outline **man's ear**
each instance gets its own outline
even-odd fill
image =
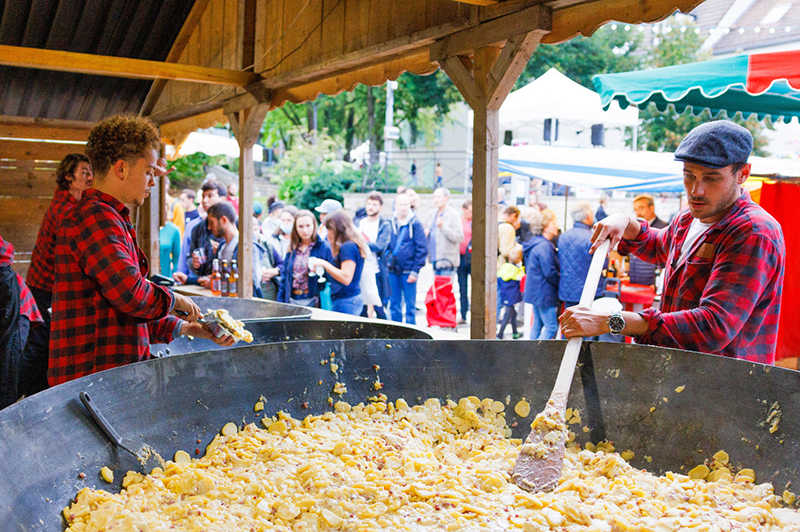
[[[111,173],[119,179],[124,179],[125,175],[125,171],[127,168],[127,162],[121,159],[118,159],[114,164],[111,169]]]
[[[739,175],[737,179],[738,184],[742,185],[749,177],[751,172],[751,164],[747,162],[740,170]]]

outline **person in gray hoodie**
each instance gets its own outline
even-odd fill
[[[433,199],[436,210],[430,215],[426,225],[426,235],[428,239],[428,257],[434,268],[435,275],[444,275],[453,276],[460,263],[460,245],[463,238],[463,229],[459,213],[448,205],[450,193],[447,188],[442,187],[435,190],[433,194]]]

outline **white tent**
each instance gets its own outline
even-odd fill
[[[239,158],[239,146],[236,138],[213,134],[197,132],[191,132],[182,145],[179,147],[178,156],[185,156],[200,152],[210,156],[223,155],[233,158]],[[253,152],[253,157],[254,161],[259,162],[263,160],[263,147],[259,145],[254,145]]]
[[[612,101],[608,111],[603,110],[600,97],[597,93],[576,83],[553,67],[544,74],[527,85],[509,94],[500,110],[500,130],[509,130],[540,125],[544,119],[558,119],[561,124],[588,128],[595,124],[602,124],[606,127],[617,127],[636,126],[638,122],[638,109],[632,106],[624,110],[620,109],[616,101]]]
[[[499,149],[499,170],[573,187],[588,189],[620,189],[644,192],[683,192],[683,163],[674,160],[674,153],[601,149],[591,149],[531,145],[519,147],[504,146]],[[766,158],[752,156],[748,159],[752,166],[751,174],[755,176],[769,176],[788,178],[800,178],[800,161],[794,160]]]

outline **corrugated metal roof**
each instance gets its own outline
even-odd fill
[[[0,44],[161,61],[166,58],[195,0],[0,0]],[[56,72],[13,67],[0,67],[0,115],[88,121],[96,121],[106,116],[123,112],[138,113],[153,81]]]

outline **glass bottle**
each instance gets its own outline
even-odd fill
[[[232,260],[228,283],[228,297],[238,297],[238,282],[239,278],[238,271],[238,265],[236,260]]]
[[[221,277],[219,261],[218,259],[213,259],[212,267],[211,284],[211,290],[213,296],[221,296]]]
[[[221,296],[226,297],[228,294],[228,279],[229,273],[227,260],[222,260],[221,281]]]

